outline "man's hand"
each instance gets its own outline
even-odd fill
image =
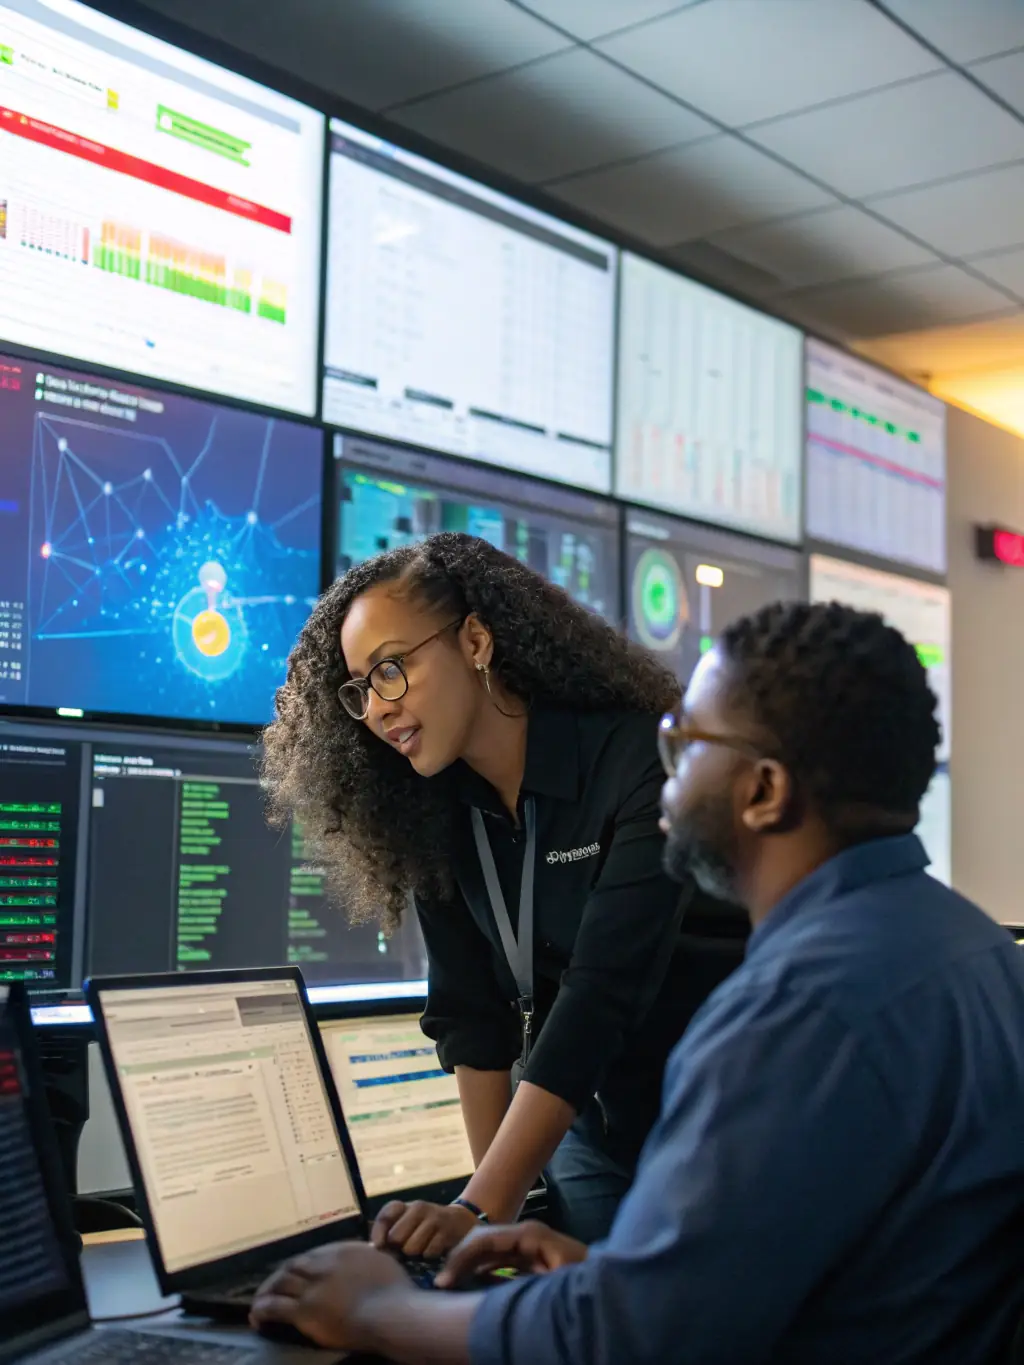
[[[436,1283],[439,1288],[450,1288],[474,1276],[505,1268],[515,1269],[532,1274],[542,1274],[586,1259],[589,1249],[583,1244],[556,1232],[538,1222],[526,1222],[506,1227],[482,1227],[470,1234],[449,1256],[444,1270],[437,1276]]]
[[[395,1260],[359,1242],[325,1246],[287,1262],[266,1281],[255,1297],[250,1317],[253,1327],[274,1322],[290,1324],[323,1348],[370,1352],[373,1340],[369,1331],[370,1318],[380,1313],[384,1300],[407,1300],[419,1293]]]
[[[376,1219],[371,1235],[372,1244],[379,1249],[400,1250],[410,1256],[438,1257],[453,1248],[478,1225],[478,1220],[470,1211],[458,1205],[443,1206],[421,1201],[405,1204],[399,1201],[393,1201],[384,1207]]]

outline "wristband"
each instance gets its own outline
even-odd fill
[[[451,1206],[455,1206],[463,1208],[470,1212],[481,1224],[488,1224],[489,1220],[488,1215],[480,1208],[475,1204],[464,1198],[460,1197],[451,1201]]]

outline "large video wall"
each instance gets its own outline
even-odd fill
[[[289,651],[316,597],[335,575],[383,549],[452,528],[490,539],[662,657],[684,679],[730,618],[781,597],[829,595],[883,608],[920,645],[943,700],[946,742],[926,824],[936,864],[948,874],[949,646],[945,600],[945,409],[927,394],[524,197],[330,115],[328,98],[317,108],[72,0],[0,0],[0,974],[66,998],[93,964],[134,965],[114,950],[129,901],[149,896],[153,941],[138,969],[288,959],[343,992],[419,989],[423,950],[412,930],[401,943],[332,920],[319,870],[303,867],[299,830],[283,842],[259,820],[253,737],[270,717]],[[148,838],[152,875],[127,898],[116,849]]]

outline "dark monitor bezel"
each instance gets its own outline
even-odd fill
[[[88,1302],[79,1264],[80,1240],[74,1228],[70,1197],[65,1180],[52,1119],[47,1101],[39,1052],[32,1025],[28,996],[23,984],[18,982],[0,987],[0,1011],[15,1035],[22,1073],[24,1109],[43,1185],[53,1231],[56,1235],[67,1284],[0,1316],[0,1359],[12,1359],[51,1340],[89,1327]]]
[[[426,1003],[425,997],[396,999],[379,999],[369,1002],[346,1002],[328,1006],[315,1007],[320,1029],[356,1020],[408,1016],[412,1021],[421,1019]],[[464,1176],[425,1184],[406,1186],[378,1195],[367,1195],[367,1203],[372,1217],[390,1202],[397,1200],[405,1202],[420,1200],[441,1204],[448,1204],[463,1192],[473,1173],[472,1166]]]
[[[137,1207],[145,1228],[147,1243],[160,1289],[165,1295],[201,1290],[229,1279],[265,1270],[270,1260],[279,1261],[332,1241],[367,1239],[369,1215],[360,1172],[320,1033],[301,972],[293,967],[265,968],[97,977],[87,980],[83,989],[91,1010],[110,1094],[131,1175]],[[183,988],[198,985],[240,985],[263,981],[290,981],[296,985],[307,1029],[321,1075],[359,1210],[357,1214],[315,1229],[176,1271],[167,1269],[113,1054],[101,997],[105,993],[132,990]]]

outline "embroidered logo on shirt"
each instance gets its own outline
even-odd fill
[[[584,847],[563,851],[552,851],[547,854],[546,861],[550,865],[578,862],[598,855],[600,851],[600,843],[593,843]]]

